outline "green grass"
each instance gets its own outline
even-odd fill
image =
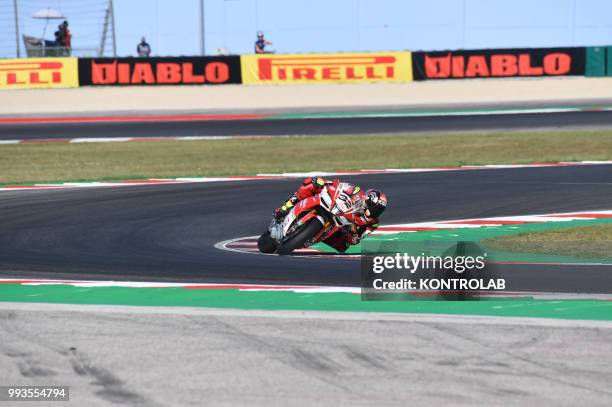
[[[530,232],[507,236],[485,239],[481,243],[487,247],[497,250],[515,253],[522,253],[556,255],[567,256],[579,258],[608,260],[612,259],[612,224],[557,229],[546,231]]]
[[[446,135],[330,136],[226,140],[67,144],[28,144],[0,146],[0,183],[5,184],[95,179],[99,180],[162,177],[227,175],[303,171],[321,171],[450,166],[472,164],[506,164],[548,161],[612,160],[612,131],[576,132],[477,134]]]

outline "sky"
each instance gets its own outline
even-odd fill
[[[421,50],[612,45],[612,0],[445,0],[428,1],[418,0],[243,0],[203,0],[205,5],[205,49],[207,54],[214,54],[221,50],[236,54],[252,52],[257,31],[262,30],[274,44],[270,47],[280,53],[400,50]],[[199,0],[114,0],[118,56],[135,55],[137,43],[142,36],[146,37],[155,55],[198,55],[200,51]],[[43,35],[45,21],[30,18],[36,10],[49,7],[62,11],[70,23],[76,55],[92,55],[98,51],[108,0],[18,0],[21,33],[36,36]],[[14,57],[16,53],[13,17],[13,0],[0,0],[0,57]],[[59,21],[51,20],[46,30],[46,38],[51,39]],[[112,53],[112,47],[107,43],[105,54]]]

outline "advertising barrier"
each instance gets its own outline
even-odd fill
[[[60,88],[64,88],[79,87],[78,81],[77,58],[25,58],[21,59],[0,59],[0,89]]]
[[[419,52],[413,53],[414,76],[415,80],[504,77],[536,77],[574,75],[585,75],[585,48],[545,48],[543,49],[513,49],[425,52]]]
[[[192,85],[203,84],[207,85],[230,84],[241,84],[240,56],[220,56],[218,57],[167,57],[145,58],[89,58],[79,59],[79,81],[81,86],[105,86],[118,85],[122,86],[137,85]]]
[[[44,58],[0,59],[0,89],[41,88],[62,88],[84,86],[139,86],[170,85],[271,84],[378,83],[405,83],[414,80],[513,77],[539,77],[572,75],[601,76],[612,76],[612,47],[567,48],[501,49],[421,52],[386,52],[315,54],[272,54],[235,56],[126,58]]]
[[[241,59],[243,83],[248,85],[261,84],[358,83],[383,82],[407,82],[412,81],[412,61],[410,52],[379,52],[373,53],[306,54],[258,55],[242,55]]]

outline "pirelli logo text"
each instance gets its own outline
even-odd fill
[[[0,60],[0,89],[40,88],[78,87],[77,59],[73,58],[41,58],[39,59],[22,59]]]
[[[249,55],[241,57],[243,76],[244,84],[284,84],[307,83],[338,83],[373,82],[409,82],[412,78],[411,56],[409,52],[399,52],[395,53],[326,54],[284,55]]]
[[[392,79],[396,76],[395,70],[396,56],[378,56],[349,57],[289,58],[285,57],[271,58],[262,58],[258,60],[259,80],[340,80],[344,79],[351,80],[371,79],[369,80]]]

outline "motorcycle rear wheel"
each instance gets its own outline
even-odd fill
[[[321,222],[316,218],[312,218],[314,219],[309,220],[307,224],[293,236],[289,239],[279,245],[276,252],[280,255],[289,255],[295,250],[303,247],[306,242],[311,239],[324,228]]]

